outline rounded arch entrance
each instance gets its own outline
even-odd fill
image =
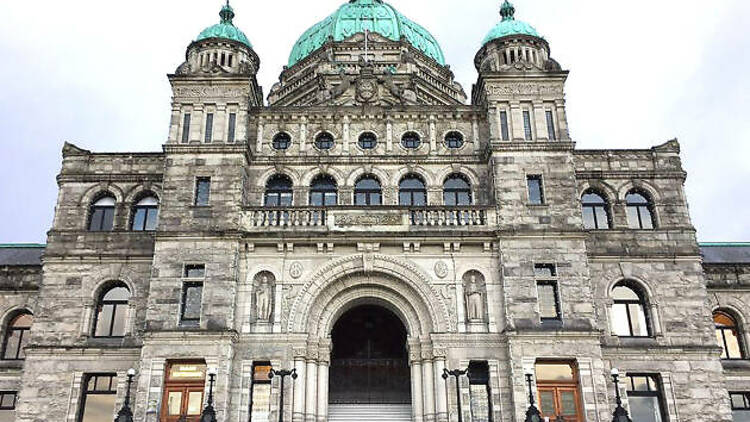
[[[386,307],[375,304],[358,304],[345,312],[338,318],[331,332],[331,347],[329,397],[330,404],[411,404],[410,374],[408,357],[406,328],[400,318]]]

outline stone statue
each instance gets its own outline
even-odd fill
[[[469,321],[482,321],[484,318],[484,296],[482,290],[481,285],[477,280],[477,275],[471,272],[469,280],[466,284],[465,288],[466,308]]]
[[[259,321],[269,321],[271,316],[272,287],[267,274],[262,274],[255,291],[256,309],[256,316]]]

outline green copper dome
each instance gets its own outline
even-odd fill
[[[416,48],[442,65],[445,65],[443,52],[434,37],[425,29],[404,16],[391,6],[381,0],[349,0],[335,12],[306,31],[295,44],[289,57],[288,66],[292,66],[322,46],[330,37],[335,41],[342,41],[357,33],[361,33],[367,30],[377,33],[393,41],[399,41],[403,36]]]
[[[244,33],[236,27],[234,25],[232,21],[235,15],[234,11],[227,0],[227,4],[220,10],[220,23],[216,24],[205,29],[198,35],[196,41],[212,38],[222,38],[240,42],[252,49],[252,45]]]
[[[511,35],[525,35],[542,38],[536,30],[536,29],[527,23],[514,19],[515,7],[507,0],[505,0],[501,8],[500,13],[503,19],[487,34],[482,43],[484,45],[493,40],[496,39]]]

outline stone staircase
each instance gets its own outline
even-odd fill
[[[365,404],[367,405],[338,405],[330,404],[328,411],[328,422],[411,422],[412,418],[412,410],[411,405],[394,405],[390,404],[378,405]]]

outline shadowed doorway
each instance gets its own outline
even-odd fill
[[[329,401],[333,404],[411,404],[410,374],[406,344],[406,330],[400,319],[390,311],[382,307],[370,305],[354,307],[342,315],[336,323],[332,331],[332,351],[329,384]]]

